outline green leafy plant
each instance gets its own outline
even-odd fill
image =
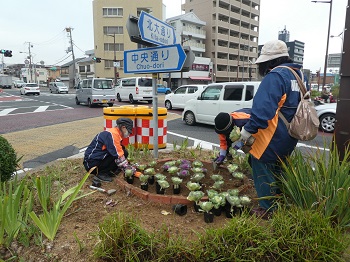
[[[218,209],[220,206],[224,206],[226,202],[225,197],[219,194],[216,194],[216,195],[209,197],[208,197],[210,202],[213,203],[214,208]]]
[[[216,181],[214,182],[219,181],[223,180],[223,176],[222,176],[218,174],[214,174],[210,176],[212,180]]]
[[[224,181],[222,180],[214,182],[213,186],[211,187],[214,188],[216,190],[221,190],[222,186],[224,185]]]
[[[33,205],[33,201],[32,192],[28,188],[23,179],[19,184],[16,179],[7,183],[2,183],[2,187],[0,191],[0,246],[2,245],[9,246],[14,239],[16,239],[18,234],[20,230],[25,230],[25,226],[28,221],[28,216],[32,209]]]
[[[203,167],[203,163],[201,161],[197,160],[196,160],[192,162],[192,166],[195,168],[199,168]]]
[[[144,170],[144,174],[147,175],[151,175],[149,176],[154,175],[156,174],[156,173],[154,169],[155,168],[148,168]]]
[[[133,176],[134,174],[134,170],[131,168],[126,168],[124,172],[125,177],[128,177],[129,178]]]
[[[174,184],[174,188],[176,189],[179,188],[179,187],[182,182],[184,180],[178,177],[171,177],[172,183]]]
[[[242,172],[233,172],[232,175],[234,178],[241,180],[243,180],[245,176]]]
[[[157,182],[161,188],[161,190],[165,190],[165,189],[169,188],[170,184],[169,185],[168,181],[164,180],[157,180]]]
[[[294,204],[302,208],[316,210],[322,213],[327,217],[331,217],[336,223],[344,227],[349,227],[350,223],[350,211],[348,201],[350,198],[350,161],[350,155],[349,148],[346,149],[342,160],[335,142],[333,142],[332,149],[328,152],[319,150],[315,154],[305,155],[299,150],[295,150],[293,155],[290,156],[282,165],[284,176],[280,176],[281,187],[283,191],[283,197],[287,204]]]
[[[148,180],[150,176],[145,174],[141,174],[139,178],[140,180],[141,185],[146,185],[148,182]]]
[[[207,213],[211,213],[210,212],[214,206],[212,202],[208,201],[206,202],[199,202],[200,210],[201,211],[203,211]]]
[[[229,164],[227,167],[230,173],[231,173],[235,172],[238,168],[238,165],[234,164]]]
[[[200,189],[201,187],[199,183],[188,181],[188,184],[187,182],[186,186],[190,191],[196,191]]]
[[[193,182],[197,182],[197,183],[201,181],[205,176],[203,173],[195,173],[191,178],[191,179]]]
[[[154,176],[157,181],[160,180],[165,180],[166,178],[166,176],[162,174],[158,173],[154,175]]]
[[[77,196],[81,188],[91,173],[87,173],[83,178],[78,185],[66,191],[61,197],[53,206],[49,211],[45,205],[46,201],[45,199],[41,199],[42,195],[38,194],[41,205],[43,209],[43,213],[38,217],[34,211],[31,211],[29,214],[34,222],[40,229],[47,238],[52,241],[55,237],[59,226],[63,217],[63,216]],[[36,177],[36,186],[39,193],[45,186],[45,180],[40,177]],[[62,210],[60,205],[64,203]]]
[[[204,192],[200,191],[191,191],[187,197],[187,199],[190,201],[194,201],[198,206],[199,201],[203,198],[204,194]]]
[[[169,167],[168,171],[170,174],[174,174],[178,172],[179,170],[179,168],[175,166],[170,166],[172,167]]]
[[[0,136],[0,182],[8,181],[16,170],[18,166],[18,164],[22,157],[18,159],[15,151],[12,146],[4,137]]]

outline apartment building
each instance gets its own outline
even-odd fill
[[[176,39],[178,43],[184,46],[189,46],[195,55],[195,59],[189,72],[176,72],[165,74],[163,74],[164,79],[168,82],[168,86],[173,89],[181,85],[190,84],[207,84],[212,82],[211,67],[211,59],[204,56],[206,49],[205,43],[206,37],[206,31],[202,28],[207,24],[198,18],[192,11],[184,14],[167,19],[166,22],[172,26],[175,30]]]
[[[163,7],[162,0],[127,0],[93,0],[93,16],[94,38],[94,52],[96,57],[101,58],[101,63],[95,63],[95,77],[121,78],[130,76],[130,74],[123,74],[123,56],[124,50],[132,50],[138,48],[138,44],[131,42],[128,33],[126,29],[126,25],[129,15],[139,16],[142,10],[163,21]],[[118,67],[114,67],[114,62],[117,62]]]
[[[213,65],[213,79],[215,82],[232,81],[243,81],[256,80],[257,76],[256,71],[256,66],[254,63],[257,58],[258,54],[259,19],[260,13],[260,0],[186,0],[181,9],[186,12],[192,12],[196,14],[198,18],[206,22],[205,29],[207,36],[205,43],[205,49],[204,56],[211,58]]]

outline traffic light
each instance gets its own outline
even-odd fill
[[[10,50],[6,50],[4,56],[7,57],[12,57],[12,51]]]
[[[12,57],[12,51],[11,50],[7,50],[1,49],[0,52],[1,53],[6,57]]]
[[[93,60],[97,63],[101,63],[101,58],[97,57],[93,57]]]

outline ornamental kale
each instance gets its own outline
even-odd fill
[[[186,186],[190,191],[196,191],[200,189],[201,187],[199,183],[197,183],[189,181]]]
[[[190,201],[194,201],[197,205],[198,203],[202,198],[204,195],[205,194],[201,191],[191,191],[188,196],[187,199]]]
[[[209,213],[213,207],[214,206],[212,202],[208,201],[209,202],[199,202],[200,207],[200,211],[203,211]]]

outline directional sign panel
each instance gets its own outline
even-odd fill
[[[140,49],[124,51],[124,73],[155,73],[168,72],[179,71],[182,69],[184,62],[186,58],[186,55],[180,44],[174,44],[176,45],[171,45]]]
[[[143,11],[141,11],[140,17],[138,23],[139,28],[142,40],[158,45],[171,45],[176,43],[176,39],[175,32],[174,28],[168,24],[158,19]]]

